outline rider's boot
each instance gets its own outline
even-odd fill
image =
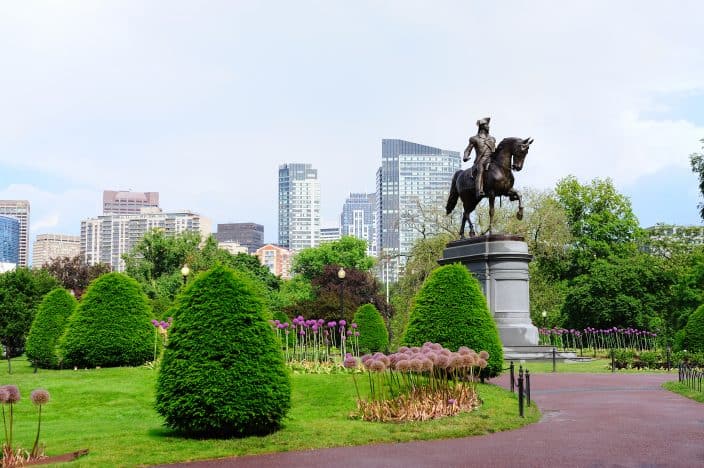
[[[483,190],[483,179],[484,169],[483,165],[479,165],[475,181],[476,181],[476,194],[477,198],[481,198],[481,197],[485,196],[485,194]]]

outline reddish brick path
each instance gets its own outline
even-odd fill
[[[292,452],[200,462],[179,466],[200,467],[250,467],[254,468],[291,467],[520,467],[704,467],[704,404],[697,403],[661,389],[659,385],[677,375],[597,374],[534,374],[532,378],[532,396],[544,415],[539,423],[516,430],[484,436],[446,440],[336,448],[301,452]],[[503,376],[498,382],[505,386],[509,380]]]

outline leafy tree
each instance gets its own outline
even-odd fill
[[[374,259],[366,255],[366,241],[350,236],[344,236],[339,240],[323,244],[318,247],[304,249],[293,257],[292,272],[303,275],[303,277],[309,280],[321,275],[326,265],[336,265],[344,267],[346,269],[355,269],[365,271],[369,270],[374,264]]]
[[[692,352],[699,352],[704,351],[704,305],[702,305],[691,315],[684,329],[684,336],[682,348]]]
[[[501,374],[503,363],[503,352],[496,325],[490,313],[484,296],[477,280],[460,263],[440,267],[433,271],[417,294],[410,315],[409,323],[402,342],[409,346],[421,346],[425,341],[436,342],[451,350],[456,350],[461,346],[466,346],[478,351],[485,350],[490,354],[489,361],[485,375],[492,376]]]
[[[219,265],[209,271],[201,274],[180,294],[173,311],[174,322],[157,381],[156,409],[165,418],[167,426],[191,435],[204,436],[241,436],[268,433],[277,429],[290,406],[291,387],[278,340],[265,318],[265,302],[248,276]]]
[[[58,344],[63,366],[98,367],[130,366],[144,364],[152,355],[153,331],[150,322],[152,316],[148,301],[137,282],[133,279],[121,273],[109,273],[98,278],[91,283],[74,314],[69,319],[65,333]]]
[[[437,260],[442,257],[442,253],[448,242],[455,239],[458,235],[443,234],[434,237],[422,238],[415,242],[409,254],[404,273],[400,278],[392,296],[392,302],[396,311],[391,322],[391,328],[393,332],[393,341],[394,347],[398,347],[401,338],[408,322],[409,313],[413,304],[413,299],[420,289],[427,278],[438,266]]]
[[[365,304],[360,306],[354,315],[353,321],[357,324],[359,333],[359,347],[362,353],[384,352],[388,350],[389,342],[389,338],[387,328],[382,317],[379,312],[373,304]]]
[[[164,275],[170,275],[182,268],[198,249],[201,239],[200,234],[196,232],[186,231],[176,235],[167,235],[163,230],[153,229],[145,234],[130,252],[124,256],[126,274],[136,279],[141,283],[149,283]]]
[[[704,139],[701,139],[702,147],[703,152],[699,153],[692,153],[690,156],[690,162],[692,171],[697,175],[699,180],[699,184],[700,196],[704,196]],[[700,211],[700,217],[704,220],[704,203],[699,203],[698,207]]]
[[[658,318],[661,310],[669,306],[668,292],[672,279],[662,266],[662,262],[647,254],[639,254],[626,258],[613,257],[609,260],[600,259],[592,263],[591,267],[587,274],[581,275],[574,279],[568,292],[562,311],[566,326],[579,329],[589,327],[605,328],[614,326],[625,327],[633,326],[651,329],[662,324]]]
[[[52,259],[50,263],[46,264],[43,268],[56,278],[63,287],[74,292],[76,298],[80,299],[88,284],[94,279],[102,275],[111,271],[111,266],[107,264],[88,265],[82,261],[81,257],[77,256],[70,258],[65,256]]]
[[[36,310],[44,295],[57,286],[57,281],[44,270],[32,270],[25,268],[18,268],[12,271],[0,274],[0,341],[9,350],[8,357],[21,354],[25,345],[25,340],[35,316]],[[11,373],[11,363],[8,358],[8,368]]]
[[[47,294],[39,305],[26,342],[26,355],[34,366],[45,368],[58,368],[58,356],[56,350],[57,344],[65,329],[66,322],[77,306],[77,301],[65,288],[55,288]]]
[[[626,257],[633,255],[637,250],[637,244],[643,237],[643,233],[633,212],[629,199],[617,192],[610,179],[595,179],[588,185],[581,185],[574,176],[569,176],[558,182],[556,189],[558,202],[564,209],[567,215],[567,222],[573,238],[570,255],[571,257],[568,277],[572,278],[589,270],[591,263],[597,259],[604,259],[611,256]]]

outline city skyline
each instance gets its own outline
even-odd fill
[[[290,160],[310,163],[319,170],[322,226],[334,225],[348,193],[373,193],[381,139],[396,138],[462,152],[478,118],[492,116],[492,134],[499,140],[510,135],[536,139],[516,186],[550,190],[560,178],[573,174],[583,183],[597,177],[612,177],[618,191],[630,197],[636,215],[644,228],[657,223],[700,224],[698,182],[689,169],[688,154],[700,151],[704,129],[704,61],[696,45],[704,5],[691,3],[664,14],[660,2],[617,3],[596,1],[578,5],[546,3],[500,5],[450,1],[432,5],[412,2],[301,4],[276,3],[274,17],[268,7],[214,1],[205,6],[159,1],[143,3],[75,2],[64,5],[26,1],[3,5],[0,26],[6,39],[0,45],[5,64],[0,86],[0,198],[31,200],[30,239],[44,233],[78,234],[80,220],[101,213],[100,194],[105,188],[160,191],[160,203],[167,211],[193,210],[219,223],[253,222],[265,226],[265,242],[277,241],[277,166]],[[495,33],[498,22],[504,24],[500,37]]]

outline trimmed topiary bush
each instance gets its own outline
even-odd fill
[[[75,312],[69,319],[66,331],[59,344],[59,352],[62,366],[97,367],[131,366],[140,365],[153,357],[153,325],[149,322],[152,318],[148,300],[137,281],[121,273],[108,273],[91,282]]]
[[[414,299],[414,305],[410,313],[408,326],[401,342],[408,346],[420,346],[426,342],[435,342],[455,352],[461,346],[466,346],[478,352],[484,350],[490,354],[488,366],[484,371],[487,377],[500,375],[503,364],[503,351],[496,325],[488,309],[485,298],[476,279],[460,264],[441,266],[433,271],[426,280]]]
[[[76,299],[65,289],[60,287],[54,289],[47,294],[39,305],[26,342],[26,355],[33,366],[44,368],[57,368],[59,363],[56,346],[59,340],[64,332],[67,320],[74,311],[78,303]]]
[[[357,324],[359,333],[359,348],[361,353],[387,352],[389,344],[388,331],[381,315],[373,304],[365,304],[359,307],[353,318],[353,322]]]
[[[256,293],[256,287],[246,275],[220,265],[199,275],[178,297],[173,311],[174,321],[157,380],[155,409],[166,419],[166,425],[187,435],[224,437],[266,434],[276,430],[290,407],[291,399],[291,386],[279,342],[266,318],[264,299]]]
[[[704,305],[700,305],[690,316],[684,329],[685,330],[682,348],[694,353],[704,351]]]

